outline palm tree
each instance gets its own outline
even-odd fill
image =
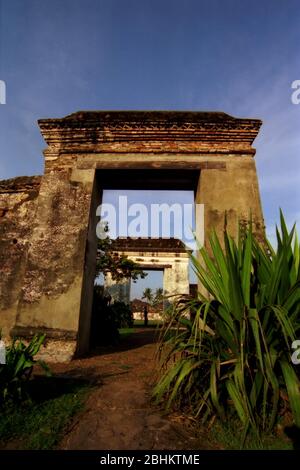
[[[153,304],[156,305],[162,302],[163,300],[163,289],[161,288],[157,288],[155,292]]]
[[[145,288],[144,292],[143,293],[142,299],[144,299],[146,300],[148,305],[144,307],[144,326],[147,326],[148,324],[148,306],[153,304],[153,293],[151,288]]]
[[[144,293],[143,291],[142,299],[145,299],[150,306],[153,300],[153,294],[152,289],[148,287],[149,288],[145,288]]]

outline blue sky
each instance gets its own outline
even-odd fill
[[[274,223],[278,221],[278,211],[281,206],[289,223],[300,220],[299,150],[300,146],[300,106],[291,103],[291,83],[300,77],[300,2],[296,0],[147,0],[0,0],[0,80],[5,80],[7,88],[7,103],[0,106],[0,179],[27,174],[39,174],[43,172],[42,150],[45,146],[36,123],[37,119],[43,117],[60,117],[81,109],[133,109],[220,110],[239,117],[260,117],[264,123],[255,145],[257,149],[256,162],[268,235],[274,235]]]

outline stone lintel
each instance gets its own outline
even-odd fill
[[[147,263],[136,261],[141,269],[150,270],[161,270],[169,268],[171,268],[174,266],[171,264],[166,264],[155,262],[157,263]]]
[[[103,169],[101,170],[109,169],[147,169],[175,169],[192,170],[211,169],[226,170],[226,162],[205,160],[203,161],[194,161],[190,159],[183,159],[182,156],[177,159],[171,159],[165,156],[163,160],[152,159],[150,155],[145,161],[145,157],[143,154],[143,160],[137,157],[127,156],[123,158],[119,159],[114,158],[115,154],[109,158],[98,158],[93,160],[90,158],[85,159],[81,156],[77,161],[77,169]]]

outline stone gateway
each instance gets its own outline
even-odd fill
[[[38,122],[47,146],[44,152],[46,170],[42,176],[16,178],[0,182],[0,323],[4,336],[16,335],[28,338],[36,331],[44,331],[47,335],[47,343],[44,352],[48,359],[63,361],[85,353],[89,347],[91,312],[97,248],[96,227],[97,223],[96,208],[100,204],[103,190],[114,189],[193,190],[196,202],[204,204],[205,242],[212,227],[218,234],[222,233],[226,211],[228,228],[235,237],[239,223],[247,222],[251,210],[256,236],[262,237],[264,227],[252,144],[261,126],[261,120],[235,118],[221,112],[100,111],[96,112],[78,112],[60,119],[42,119]]]

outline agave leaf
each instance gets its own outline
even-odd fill
[[[261,371],[257,371],[254,378],[252,387],[250,393],[250,403],[253,410],[257,407],[257,404],[261,394],[262,388],[264,381],[264,376],[262,372]]]
[[[184,384],[187,375],[188,375],[195,369],[200,366],[200,362],[196,362],[186,359],[188,360],[184,360],[180,363],[180,367],[177,374],[177,378],[171,394],[169,398],[166,407],[168,410],[169,408],[176,397],[178,391]]]
[[[249,421],[249,419],[247,411],[244,407],[244,401],[236,385],[232,380],[228,380],[226,383],[227,390],[230,397],[233,402],[233,404],[238,415],[241,421],[244,425],[248,425]]]
[[[250,309],[249,312],[249,323],[251,327],[253,336],[255,343],[255,352],[258,358],[260,366],[261,372],[265,377],[265,368],[263,358],[261,340],[260,331],[263,336],[264,334],[260,322],[257,310],[255,309]],[[266,344],[266,341],[263,342]]]
[[[280,363],[284,378],[289,398],[289,401],[293,415],[294,421],[297,426],[300,426],[300,385],[299,380],[291,364],[287,361],[282,360]]]
[[[210,370],[210,394],[212,402],[218,413],[221,418],[224,418],[224,410],[221,404],[220,403],[218,396],[217,384],[218,380],[217,379],[220,374],[218,371],[220,367],[220,360],[221,359],[217,358],[212,361],[212,362]]]
[[[230,309],[236,320],[241,320],[243,313],[243,307],[244,305],[239,273],[239,266],[237,265],[236,246],[233,240],[232,240],[226,232],[224,236],[225,240],[225,247],[227,260],[228,264],[229,282],[229,289]]]
[[[242,264],[241,281],[244,300],[244,304],[250,309],[250,283],[252,263],[252,243],[253,245],[252,236],[252,229],[247,234],[246,241],[241,251],[242,253]]]
[[[156,399],[157,402],[161,400],[161,399],[170,388],[172,383],[173,383],[174,379],[180,370],[183,364],[179,361],[173,365],[163,376],[156,386],[155,386],[153,391],[153,395]]]

